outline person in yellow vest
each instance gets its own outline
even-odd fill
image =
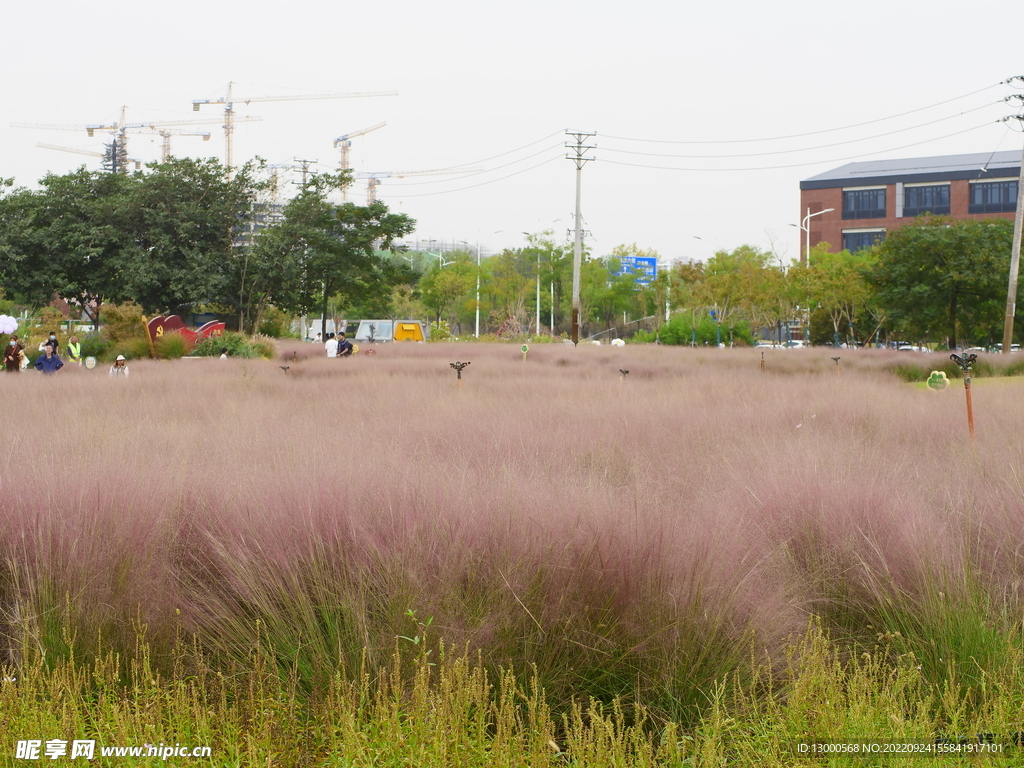
[[[81,349],[82,348],[76,335],[72,335],[69,340],[67,346],[67,357],[70,363],[74,363],[80,366],[82,365]]]

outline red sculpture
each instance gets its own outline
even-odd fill
[[[179,315],[158,316],[150,320],[147,327],[151,338],[154,342],[170,333],[180,333],[192,346],[203,339],[221,336],[225,331],[225,322],[211,321],[194,330],[186,327]]]

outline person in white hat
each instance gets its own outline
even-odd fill
[[[111,368],[109,372],[109,377],[129,377],[129,370],[127,366],[126,359],[123,355],[118,355],[113,366]]]

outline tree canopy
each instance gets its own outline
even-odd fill
[[[877,262],[867,274],[878,302],[885,310],[893,328],[912,338],[945,337],[950,349],[954,349],[962,337],[979,343],[1001,337],[1001,327],[1009,270],[1009,257],[1012,241],[1012,222],[1003,219],[953,220],[947,217],[922,217],[912,224],[892,231],[876,248]]]

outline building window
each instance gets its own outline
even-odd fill
[[[886,234],[885,230],[877,229],[876,230],[846,231],[842,232],[842,247],[850,253],[872,247],[883,240]]]
[[[1018,180],[1010,181],[982,182],[971,184],[971,195],[968,213],[987,213],[1014,212],[1016,209]]]
[[[907,186],[904,190],[904,198],[903,215],[907,217],[913,217],[928,213],[935,215],[950,215],[950,188],[947,184],[929,186]]]
[[[886,218],[886,188],[880,188],[843,190],[843,219],[859,219]]]

